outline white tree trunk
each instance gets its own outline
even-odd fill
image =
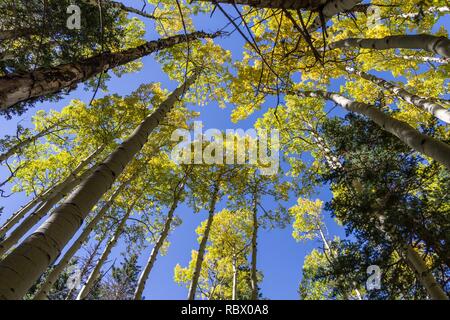
[[[12,156],[13,155],[17,153],[25,147],[36,141],[42,137],[54,131],[53,129],[55,129],[58,125],[59,124],[54,124],[52,125],[33,136],[21,141],[2,154],[0,156],[0,163],[6,160]]]
[[[13,228],[26,214],[40,203],[44,202],[53,197],[75,179],[80,172],[90,163],[93,161],[104,148],[104,146],[102,146],[93,153],[79,164],[71,173],[65,180],[52,187],[48,189],[38,196],[29,202],[23,207],[13,214],[5,223],[0,229],[0,237],[4,236],[7,232]]]
[[[46,269],[60,254],[62,250],[81,226],[83,221],[94,206],[109,189],[134,157],[142,148],[147,141],[151,132],[155,129],[180,98],[197,79],[197,72],[181,86],[174,91],[159,107],[154,113],[144,120],[131,136],[118,147],[110,156],[64,203],[54,210],[48,219],[36,232],[31,235],[0,262],[0,299],[20,299]]]
[[[348,71],[356,74],[366,80],[367,80],[388,91],[404,101],[413,105],[431,114],[437,118],[450,125],[450,110],[428,99],[415,95],[400,87],[390,82],[372,75],[368,74],[364,72],[347,68]]]
[[[325,24],[333,17],[338,14],[350,10],[357,5],[363,1],[361,0],[331,0],[325,4],[322,10],[322,14]],[[314,20],[312,24],[308,28],[308,32],[312,32],[323,26],[320,16],[317,16]]]
[[[259,226],[258,217],[258,198],[257,194],[258,190],[254,190],[252,197],[253,197],[252,202],[253,209],[252,212],[252,238],[251,245],[252,243],[251,262],[251,290],[252,288],[251,300],[255,301],[258,300],[258,290],[257,267],[257,243]]]
[[[232,299],[233,301],[237,300],[237,290],[238,274],[237,261],[236,257],[233,257],[232,266],[233,271],[233,275],[232,294]]]
[[[404,239],[397,239],[393,236],[395,233],[395,227],[391,225],[387,225],[385,222],[385,217],[380,213],[376,213],[378,219],[380,223],[380,229],[385,232],[386,239],[394,244],[398,244],[396,250],[405,260],[415,274],[418,281],[423,285],[432,300],[449,300],[449,298],[441,287],[416,250],[411,245],[404,243]]]
[[[450,58],[450,41],[448,38],[441,36],[441,37],[425,34],[421,34],[417,35],[405,35],[387,36],[383,38],[349,38],[337,41],[329,44],[329,49],[344,48],[361,48],[381,50],[400,48],[407,49],[421,49],[438,54],[446,58]]]
[[[205,252],[207,243],[209,238],[209,235],[214,218],[215,211],[216,205],[218,199],[219,187],[219,183],[217,180],[215,183],[214,190],[211,196],[211,201],[209,207],[209,213],[207,223],[205,229],[199,248],[193,275],[189,290],[188,300],[195,300],[197,289],[198,282],[200,275]]]
[[[23,102],[36,98],[57,93],[68,88],[74,88],[79,84],[90,79],[95,76],[116,67],[121,66],[161,50],[169,48],[179,44],[206,38],[214,38],[222,34],[220,33],[210,34],[203,32],[194,32],[187,35],[178,35],[154,41],[150,41],[140,46],[114,53],[110,52],[106,52],[89,58],[70,63],[49,68],[40,68],[28,73],[20,74],[14,74],[0,77],[0,110],[4,110]]]
[[[390,116],[379,110],[375,107],[364,103],[353,101],[336,93],[325,92],[321,91],[315,91],[311,92],[303,93],[304,96],[319,97],[332,101],[341,106],[349,111],[364,115],[373,121],[386,131],[389,132],[397,137],[406,144],[416,151],[435,160],[450,170],[450,146],[438,140],[421,133],[406,123]],[[302,95],[301,91],[299,94]]]
[[[98,261],[97,262],[95,267],[92,271],[83,287],[81,289],[76,299],[78,300],[82,300],[86,298],[96,283],[100,273],[101,269],[108,258],[110,254],[112,249],[114,248],[123,232],[125,226],[127,221],[131,214],[138,199],[137,198],[130,207],[122,218],[115,232],[108,243]]]
[[[71,192],[84,180],[91,174],[94,172],[95,167],[92,167],[84,172],[84,173],[77,178],[73,180],[69,183],[62,189],[56,192],[56,194],[45,202],[44,202],[32,213],[15,229],[11,232],[7,238],[0,242],[0,257],[4,254],[12,247],[18,243],[20,239],[36,225],[55,205],[67,195]]]
[[[415,61],[419,60],[425,62],[435,63],[446,64],[450,63],[450,58],[445,58],[431,57],[427,57],[408,55],[396,55],[396,57],[405,59],[406,60],[415,60]]]
[[[130,182],[135,177],[133,177],[127,181],[122,183],[110,197],[106,203],[93,219],[92,219],[72,245],[65,253],[56,266],[53,267],[50,273],[45,280],[41,285],[38,292],[34,295],[34,300],[44,300],[48,299],[48,295],[55,282],[62,272],[66,267],[75,254],[87,240],[95,227],[105,215],[113,204],[115,200]]]
[[[200,2],[208,2],[224,4],[228,4],[245,5],[256,8],[284,9],[297,10],[297,9],[316,10],[321,6],[319,5],[325,4],[328,0],[313,0],[315,1],[307,0],[194,0]]]

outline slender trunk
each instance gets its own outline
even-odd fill
[[[6,109],[19,103],[31,100],[43,96],[57,93],[64,89],[71,88],[101,73],[136,60],[155,52],[172,47],[178,44],[205,38],[213,38],[218,36],[222,33],[209,34],[204,32],[196,32],[186,35],[179,35],[175,36],[148,42],[140,46],[115,53],[107,52],[79,61],[50,68],[41,68],[29,73],[11,75],[0,77],[0,110]]]
[[[90,211],[99,200],[110,188],[136,154],[140,151],[147,141],[150,135],[189,87],[197,80],[198,70],[181,86],[174,91],[159,107],[154,113],[147,117],[129,138],[121,144],[97,170],[60,206],[54,211],[43,225],[5,258],[0,263],[0,299],[20,299],[46,269],[59,255],[64,247],[75,234]]]
[[[141,274],[138,281],[134,296],[134,300],[142,300],[142,295],[145,288],[146,283],[154,265],[159,254],[160,249],[164,244],[169,234],[174,217],[175,210],[178,206],[181,195],[184,189],[181,189],[176,196],[172,205],[169,211],[162,231],[156,243],[146,264],[144,269]]]
[[[328,100],[332,101],[341,106],[349,111],[357,113],[366,116],[377,124],[383,129],[399,138],[403,142],[416,151],[435,160],[450,170],[450,146],[438,140],[421,133],[406,123],[390,116],[379,110],[375,107],[364,103],[353,101],[338,94],[334,93],[318,91],[304,93],[304,96],[309,96],[314,97],[319,96]]]
[[[431,57],[427,57],[408,55],[396,55],[396,57],[401,58],[407,60],[419,60],[425,62],[431,62],[443,64],[447,64],[450,63],[450,58],[445,58]]]
[[[207,222],[204,233],[199,248],[193,275],[189,290],[188,300],[195,300],[198,282],[200,275],[205,252],[207,243],[209,236],[210,231],[214,218],[215,209],[218,198],[219,190],[219,181],[215,182],[214,190],[212,194],[209,209],[209,214]]]
[[[93,173],[95,168],[94,167],[87,170],[79,177],[75,179],[68,184],[61,190],[56,192],[56,194],[38,207],[37,210],[30,214],[17,228],[13,230],[9,236],[0,243],[0,257],[4,254],[13,246],[19,242],[21,238],[35,226],[55,205],[67,195],[84,180],[91,174]]]
[[[103,2],[105,5],[109,5],[111,7],[131,13],[132,13],[148,18],[156,20],[159,19],[155,16],[147,13],[137,9],[130,7],[127,6],[120,2],[108,0],[104,0]],[[97,7],[99,3],[98,0],[85,0],[83,1]]]
[[[252,243],[251,262],[251,287],[252,291],[251,296],[251,300],[258,300],[258,290],[257,267],[257,241],[259,225],[258,220],[258,215],[257,204],[258,206],[257,190],[255,190],[253,196],[252,228],[253,226],[251,245]]]
[[[362,2],[362,0],[331,0],[326,3],[321,11],[321,14],[324,21],[323,22],[324,24],[332,18],[342,12],[351,11],[354,7]],[[322,26],[322,20],[320,15],[314,19],[312,24],[308,28],[308,32],[312,32],[316,30]]]
[[[390,82],[372,75],[366,73],[361,71],[354,70],[350,68],[346,68],[350,72],[356,74],[364,79],[369,81],[397,96],[399,98],[406,102],[411,104],[427,112],[446,123],[450,124],[450,111],[439,104],[434,102],[429,99],[423,98],[413,94],[402,88]]]
[[[233,270],[233,274],[232,295],[232,299],[233,301],[237,300],[237,286],[238,274],[237,261],[236,257],[233,257],[232,266]]]
[[[89,269],[93,263],[95,258],[96,258],[101,246],[101,245],[105,239],[107,234],[107,231],[103,231],[105,232],[102,232],[101,237],[97,242],[95,246],[93,251],[89,254],[88,258],[85,263],[84,263],[79,275],[80,277],[80,281],[82,280],[87,273]],[[74,298],[72,298],[74,293],[78,288],[74,287],[70,289],[65,298],[65,300],[71,300]]]
[[[22,140],[18,143],[2,154],[0,154],[0,163],[6,160],[12,156],[13,155],[19,152],[20,150],[29,145],[37,140],[53,131],[54,128],[58,126],[58,124],[54,124],[43,130],[37,134],[24,140]]]
[[[98,261],[97,262],[95,267],[89,276],[86,282],[80,291],[76,299],[79,300],[84,300],[88,295],[92,289],[96,282],[100,273],[101,269],[108,258],[110,254],[112,249],[114,248],[118,241],[122,233],[127,221],[131,214],[134,208],[134,206],[138,199],[136,199],[134,203],[130,207],[127,211],[124,216],[121,220],[114,234],[108,243]]]
[[[75,254],[86,241],[89,237],[93,230],[100,221],[105,215],[108,211],[116,199],[133,178],[121,184],[111,196],[106,203],[102,208],[86,227],[80,235],[66,252],[57,265],[53,268],[43,284],[41,286],[38,292],[34,297],[34,300],[42,300],[47,299],[50,290],[60,275],[62,271],[66,268],[68,264]]]
[[[337,41],[329,44],[329,49],[344,48],[361,48],[381,50],[401,48],[408,49],[421,49],[441,55],[446,58],[450,58],[450,40],[443,36],[436,36],[425,34],[420,34],[418,35],[405,35],[387,36],[383,38],[349,38]]]
[[[432,300],[449,300],[449,298],[428,268],[423,260],[418,253],[418,252],[408,245],[403,250],[403,254],[415,272],[418,279],[425,288]]]
[[[295,10],[299,9],[316,10],[322,5],[328,1],[326,0],[319,0],[315,1],[307,0],[195,0],[201,2],[207,2],[224,4],[228,4],[245,5],[256,8],[284,9],[290,9]]]
[[[0,238],[2,237],[18,223],[26,214],[40,203],[44,202],[53,197],[59,192],[63,189],[68,186],[87,165],[93,161],[104,148],[104,146],[102,146],[80,163],[70,174],[66,179],[54,186],[48,189],[38,196],[29,202],[10,217],[6,222],[0,229]]]

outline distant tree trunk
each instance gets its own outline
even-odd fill
[[[178,44],[205,38],[213,38],[219,36],[220,33],[211,34],[203,32],[195,32],[187,35],[179,35],[175,36],[148,42],[140,46],[115,53],[107,52],[79,61],[50,68],[41,68],[29,73],[9,75],[0,77],[0,110],[4,110],[21,102],[25,102],[43,96],[57,93],[64,89],[72,88],[77,85],[101,73],[136,60],[155,52],[172,47]]]
[[[416,151],[435,160],[450,170],[450,146],[438,140],[421,133],[405,122],[398,120],[379,110],[375,107],[364,103],[353,101],[336,93],[316,91],[302,93],[304,96],[319,97],[332,101],[341,106],[349,111],[357,113],[366,116],[380,126],[384,130],[394,135],[406,144]],[[302,95],[301,91],[299,94]]]
[[[13,155],[17,153],[25,147],[31,144],[42,137],[54,131],[53,129],[54,129],[59,125],[56,123],[43,130],[37,134],[33,136],[26,139],[22,140],[18,143],[2,154],[0,154],[0,163],[6,160],[12,156]]]
[[[183,85],[178,88],[148,117],[137,127],[133,134],[118,147],[109,157],[64,203],[54,210],[48,219],[36,232],[31,235],[0,262],[0,299],[17,299],[23,297],[33,284],[46,269],[60,254],[62,250],[81,226],[83,221],[94,206],[109,189],[134,157],[142,148],[147,141],[150,135],[189,87],[194,83],[198,76],[197,69],[193,76],[188,79]]]
[[[175,211],[177,209],[181,196],[184,191],[184,182],[176,193],[171,208],[170,208],[162,231],[159,237],[143,270],[139,278],[137,286],[134,295],[134,300],[142,300],[142,295],[145,288],[146,283],[158,256],[161,248],[164,244],[169,234],[174,217]]]
[[[86,282],[80,291],[77,297],[77,300],[82,300],[86,298],[96,283],[99,275],[104,264],[108,258],[110,254],[112,249],[114,248],[123,232],[125,226],[127,221],[131,214],[138,199],[137,198],[131,206],[130,206],[117,227],[115,232],[108,243],[98,261],[97,262],[95,267],[89,276]]]
[[[258,290],[257,267],[257,241],[259,225],[258,220],[258,207],[257,209],[258,203],[257,190],[254,190],[252,197],[253,197],[252,202],[252,207],[253,205],[252,212],[252,238],[251,243],[252,247],[251,256],[251,287],[252,291],[251,296],[251,300],[258,300]]]
[[[411,93],[404,89],[390,82],[372,75],[366,73],[361,71],[350,69],[346,69],[350,72],[356,74],[366,80],[367,80],[388,91],[404,101],[409,103],[431,114],[437,118],[450,125],[450,110],[434,102],[429,99],[423,98]]]
[[[284,9],[290,9],[295,10],[299,9],[316,10],[322,5],[328,1],[326,0],[318,0],[314,1],[308,0],[194,0],[200,2],[207,2],[224,4],[228,4],[245,5],[256,8]]]
[[[28,28],[17,28],[19,29],[9,30],[0,30],[0,41],[11,40],[16,39],[21,37],[25,37],[36,34],[36,29]]]
[[[405,35],[387,36],[383,38],[349,38],[337,41],[329,44],[329,49],[344,48],[361,48],[381,50],[400,48],[409,49],[421,49],[441,55],[446,58],[450,58],[450,40],[443,36],[436,36],[425,34],[420,34],[418,35]]]
[[[41,285],[39,290],[34,297],[34,300],[42,300],[47,299],[50,291],[55,282],[66,267],[75,254],[87,240],[95,227],[105,215],[111,207],[116,199],[130,182],[134,178],[131,178],[121,184],[111,196],[99,212],[95,216],[72,245],[66,252],[57,265],[53,267],[50,273],[47,277],[45,281]]]
[[[20,224],[17,228],[13,230],[9,236],[0,243],[0,257],[4,254],[13,246],[19,242],[21,238],[35,226],[55,205],[67,195],[74,190],[75,186],[76,187],[91,174],[94,172],[95,167],[92,167],[84,172],[81,176],[73,180],[69,183],[62,189],[56,192],[56,194],[45,202],[44,202]]]
[[[83,169],[97,157],[104,148],[104,146],[102,146],[80,163],[70,174],[66,179],[54,186],[48,189],[38,196],[29,202],[10,217],[6,222],[0,229],[0,238],[2,237],[18,223],[28,212],[39,204],[39,203],[44,202],[53,197],[60,191],[70,184]]]
[[[205,229],[199,248],[193,275],[189,290],[188,300],[195,300],[197,289],[198,282],[200,275],[205,252],[208,239],[211,228],[214,218],[215,210],[218,199],[218,195],[220,190],[220,182],[216,180],[214,187],[211,197],[209,208],[209,214],[207,222]]]

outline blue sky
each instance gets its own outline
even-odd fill
[[[297,243],[291,236],[292,228],[288,227],[283,230],[263,230],[260,235],[259,242],[258,268],[264,273],[264,280],[261,285],[263,297],[271,299],[298,299],[297,289],[301,278],[301,270],[304,258],[312,249],[320,244],[315,241],[304,243]],[[177,262],[186,267],[191,257],[191,251],[197,249],[198,245],[195,230],[200,223],[207,218],[207,213],[203,211],[195,215],[190,208],[184,205],[177,210],[178,215],[183,219],[183,223],[170,237],[171,244],[167,256],[159,257],[148,281],[144,296],[148,299],[185,299],[187,295],[187,289],[176,284],[173,280],[173,270]],[[151,82],[161,82],[165,88],[174,89],[177,84],[169,80],[160,67],[154,60],[153,56],[143,58],[144,68],[136,73],[124,75],[120,78],[112,77],[108,84],[109,93],[98,92],[97,98],[106,94],[117,93],[123,95],[129,94],[141,84]],[[252,127],[255,120],[264,110],[256,113],[246,120],[235,124],[230,121],[231,106],[224,110],[218,108],[216,102],[204,107],[192,106],[194,110],[202,112],[200,118],[204,124],[205,128],[231,129],[236,128],[248,129]],[[79,99],[89,103],[93,93],[85,91],[80,87],[62,100],[56,103],[43,103],[21,116],[8,121],[2,120],[2,125],[0,129],[0,136],[14,133],[17,123],[27,126],[32,116],[37,110],[62,109],[72,99]],[[23,194],[15,194],[9,198],[0,200],[0,205],[5,207],[3,214],[0,218],[0,224],[13,212],[28,201]],[[235,32],[231,37],[218,40],[221,45],[232,52],[234,59],[239,59],[242,51],[243,39]],[[206,17],[199,18],[196,23],[199,28],[208,31],[214,31],[227,23],[219,11],[212,18]],[[335,235],[344,236],[342,228],[338,227],[327,215],[326,221],[330,234],[330,239]],[[318,190],[318,197],[325,202],[329,200],[331,196],[327,187]],[[120,252],[125,249],[121,242],[114,250],[111,261],[120,256]],[[140,265],[145,264],[152,247],[148,247],[143,253],[140,259]],[[153,25],[150,21],[146,40],[156,39],[157,35],[151,30]],[[121,1],[128,5],[133,5],[138,8],[142,1]],[[266,199],[263,203],[264,207],[268,209],[275,206],[271,201]],[[1,177],[7,176],[4,168],[0,168]],[[341,82],[337,81],[333,85],[334,89],[338,88]],[[224,207],[224,203],[220,203],[217,212]],[[289,204],[294,205],[297,199],[291,199]],[[446,19],[445,25],[449,25]],[[105,268],[109,267],[108,263]]]

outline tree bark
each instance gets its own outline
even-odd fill
[[[441,37],[425,34],[420,34],[418,35],[405,35],[387,36],[383,38],[349,38],[337,41],[329,44],[329,49],[344,48],[361,48],[381,50],[400,48],[407,49],[421,49],[441,55],[446,58],[450,58],[450,40],[442,35]]]
[[[251,245],[252,243],[251,262],[251,287],[252,291],[251,296],[251,300],[258,301],[258,290],[257,267],[257,241],[259,225],[258,220],[258,208],[257,210],[258,203],[257,190],[254,190],[253,195],[252,222],[253,226],[252,234],[252,238]]]
[[[138,281],[134,296],[134,300],[142,300],[142,295],[145,288],[146,283],[159,254],[159,251],[164,244],[169,234],[174,217],[175,210],[177,209],[184,187],[184,183],[183,185],[177,193],[175,197],[172,205],[169,211],[162,231],[156,243],[146,264],[144,269],[141,274]]]
[[[411,93],[404,89],[390,82],[372,75],[368,74],[364,72],[351,69],[347,68],[347,70],[375,84],[381,88],[386,90],[395,95],[402,100],[415,106],[431,114],[437,118],[450,125],[450,110],[434,102],[429,99],[423,98]]]
[[[13,246],[19,242],[21,238],[35,226],[53,207],[76,187],[91,174],[93,173],[95,168],[94,167],[87,170],[81,175],[77,178],[73,180],[69,183],[62,189],[56,192],[56,194],[45,202],[44,202],[20,224],[17,228],[13,230],[9,236],[0,243],[0,257],[4,254]]]
[[[150,134],[154,130],[170,111],[178,100],[197,79],[198,69],[195,74],[191,77],[181,86],[174,91],[159,107],[154,113],[147,117],[128,139],[124,141],[96,171],[60,206],[54,211],[43,225],[16,248],[0,263],[0,299],[16,299],[21,298],[45,270],[60,254],[62,250],[81,226],[83,221],[94,206],[110,188],[136,154],[140,151],[148,139]]]
[[[186,35],[178,35],[166,38],[148,42],[140,46],[115,53],[107,52],[76,62],[57,66],[52,68],[41,68],[29,73],[11,75],[0,77],[0,110],[6,109],[19,103],[29,101],[35,98],[57,93],[64,89],[74,88],[76,85],[111,69],[131,62],[155,52],[172,47],[178,44],[205,38],[213,38],[218,36],[222,33],[211,34],[203,32],[196,32]]]
[[[362,0],[331,0],[326,3],[321,11],[322,16],[325,24],[329,20],[336,15],[343,12],[350,11],[356,6],[362,2]],[[308,32],[312,32],[316,30],[322,26],[322,21],[320,15],[314,19],[312,24],[308,28]]]
[[[2,237],[25,216],[28,212],[39,204],[44,202],[53,197],[75,179],[76,179],[78,174],[90,163],[93,161],[104,148],[104,146],[102,146],[93,153],[79,164],[71,173],[65,180],[52,187],[48,189],[38,196],[30,201],[23,207],[11,216],[1,228],[0,231],[0,238]]]
[[[44,136],[55,131],[51,131],[56,128],[59,124],[53,124],[39,133],[33,136],[21,141],[2,154],[0,154],[0,163],[8,159],[13,155],[17,153],[22,149],[27,146]]]
[[[11,40],[16,39],[21,37],[25,37],[36,34],[36,30],[35,29],[27,28],[18,28],[20,29],[8,30],[0,30],[0,41]]]
[[[108,258],[110,254],[112,249],[114,248],[122,233],[127,221],[131,214],[138,199],[137,198],[127,211],[121,220],[114,234],[108,243],[98,261],[97,262],[95,267],[89,276],[86,282],[80,291],[76,299],[79,300],[84,300],[88,295],[95,284],[100,273],[101,269]]]
[[[122,183],[111,196],[103,207],[86,227],[80,235],[66,252],[59,262],[52,270],[34,297],[34,300],[44,300],[48,299],[48,295],[50,290],[53,286],[55,282],[66,267],[75,254],[87,240],[95,227],[105,215],[113,204],[115,200],[129,183],[134,178],[132,178],[127,181]]]
[[[197,257],[194,271],[192,280],[189,289],[188,300],[195,300],[197,289],[198,282],[200,275],[206,247],[214,217],[216,205],[220,188],[220,181],[215,182],[214,190],[211,196],[211,201],[209,207],[209,214],[203,237],[200,244]]]
[[[424,62],[446,64],[450,63],[450,58],[445,58],[431,57],[427,57],[408,55],[396,55],[396,57],[405,59],[406,60],[420,60]]]
[[[236,257],[233,257],[232,265],[233,271],[233,275],[232,294],[232,299],[233,301],[237,300],[237,290],[238,274],[237,261]]]
[[[198,1],[209,2],[213,3],[228,4],[245,5],[256,8],[281,9],[289,9],[296,10],[298,9],[317,10],[319,7],[327,2],[327,0],[319,0],[315,1],[307,0],[195,0]]]
[[[449,298],[444,291],[428,268],[423,260],[418,253],[410,244],[404,243],[404,239],[396,239],[395,234],[395,227],[391,225],[387,225],[385,222],[385,217],[379,211],[376,215],[380,223],[380,230],[386,234],[386,238],[391,242],[397,245],[396,251],[404,258],[416,276],[418,281],[423,285],[431,299],[436,300],[449,300]]]
[[[364,103],[353,101],[336,93],[317,91],[303,93],[304,96],[316,97],[318,96],[334,102],[351,112],[354,112],[366,116],[377,124],[383,129],[399,138],[403,142],[416,151],[435,160],[450,170],[450,146],[438,140],[421,133],[406,123],[390,116],[379,110],[375,107]]]

